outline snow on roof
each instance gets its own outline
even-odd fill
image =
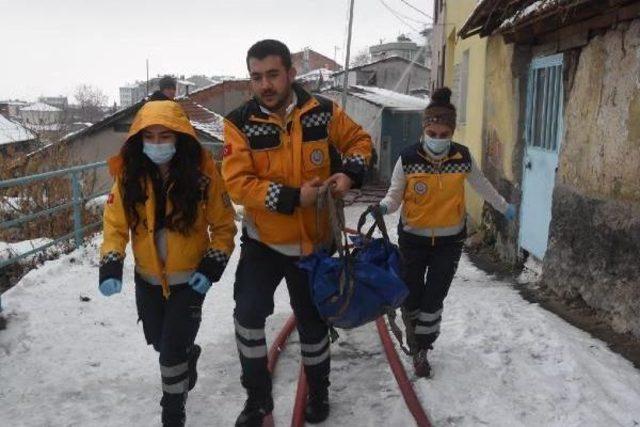
[[[420,111],[426,108],[430,101],[430,99],[420,98],[377,87],[363,86],[356,85],[351,87],[349,95],[363,99],[377,105],[398,110],[411,111]]]
[[[194,128],[212,137],[221,141],[224,141],[224,135],[222,123],[218,123],[212,122],[208,123],[191,120],[191,123]]]
[[[184,95],[176,98],[176,100],[180,100],[189,98],[194,95],[204,92],[212,88],[217,86],[222,85],[228,82],[248,82],[248,78],[239,78],[233,77],[235,78],[226,78],[223,80],[215,80],[210,84],[190,91],[189,95]]]
[[[61,131],[64,127],[63,123],[40,124],[25,123],[25,126],[32,131],[39,132],[56,132]]]
[[[49,112],[61,111],[60,109],[50,105],[44,103],[38,102],[25,107],[20,109],[20,111],[51,111]]]
[[[1,99],[0,104],[4,104],[14,106],[24,106],[29,105],[29,103],[25,101],[21,101],[15,100],[17,101],[7,100],[2,100]]]
[[[224,119],[221,115],[188,98],[184,98],[180,100],[180,104],[188,115],[192,125],[195,129],[208,135],[220,141],[224,141],[224,127],[223,123]]]
[[[18,123],[11,121],[0,114],[0,145],[2,145],[14,143],[36,139],[36,136],[30,131]]]
[[[498,29],[503,30],[512,26],[518,22],[523,20],[531,16],[536,15],[543,12],[548,9],[556,6],[563,1],[560,0],[538,0],[533,3],[517,12],[509,18],[502,22]]]
[[[87,127],[79,129],[72,131],[64,135],[61,139],[63,141],[73,137],[80,133],[84,131]]]
[[[383,62],[395,60],[400,60],[404,62],[408,63],[412,66],[422,67],[429,69],[425,65],[415,61],[410,60],[402,56],[398,55],[389,55],[376,60],[371,61],[367,63],[355,66],[350,67],[349,72],[357,70]],[[332,74],[333,76],[337,76],[344,73],[344,70],[333,71]]]
[[[321,76],[323,80],[326,81],[331,79],[334,72],[328,69],[324,68],[315,69],[303,74],[297,76],[297,80],[301,80],[305,81],[310,80],[318,80]]]

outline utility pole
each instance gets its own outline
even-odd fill
[[[351,0],[350,3],[349,23],[348,30],[348,37],[346,51],[343,83],[342,104],[342,108],[346,109],[348,90],[349,67],[350,55],[351,42],[352,34],[353,14],[354,6],[354,0]]]
[[[149,95],[149,61],[147,57],[146,62],[146,93],[145,97]]]

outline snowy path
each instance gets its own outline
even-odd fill
[[[415,381],[416,389],[436,426],[640,426],[640,373],[631,364],[608,349],[606,345],[533,304],[524,301],[510,285],[493,279],[475,267],[464,257],[445,306],[442,334],[431,357],[434,368],[434,379]],[[0,332],[0,424],[10,426],[153,426],[159,424],[159,380],[156,354],[146,345],[136,321],[133,285],[127,280],[123,294],[106,299],[97,292],[97,238],[93,244],[29,273],[20,283],[2,296],[9,329]],[[373,324],[354,331],[341,333],[341,340],[334,344],[331,395],[333,412],[326,426],[413,426],[386,361]],[[188,426],[230,426],[243,405],[244,397],[240,384],[232,321],[232,284],[238,253],[237,249],[221,282],[207,295],[198,341],[203,347],[198,385],[188,398]],[[279,363],[274,392],[276,425],[289,425],[298,370],[297,338],[294,334]],[[270,337],[274,336],[290,313],[285,286],[281,286],[276,295],[276,311],[267,324]],[[354,225],[361,206],[347,210],[348,223]],[[132,278],[131,256],[124,277]],[[81,295],[92,298],[87,303],[80,300]],[[397,220],[389,219],[390,231]]]

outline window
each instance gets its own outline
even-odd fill
[[[557,63],[556,57],[552,57],[550,62],[539,61],[534,63],[530,73],[529,90],[529,100],[527,122],[527,145],[549,151],[557,151],[561,128],[560,123],[563,91],[562,78],[562,63]]]
[[[407,142],[409,140],[410,132],[410,118],[408,114],[404,114],[403,116],[402,125],[402,136],[403,142]]]

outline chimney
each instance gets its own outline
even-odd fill
[[[309,47],[305,47],[303,53],[303,73],[305,73],[309,72],[309,67],[310,69],[309,62]]]

